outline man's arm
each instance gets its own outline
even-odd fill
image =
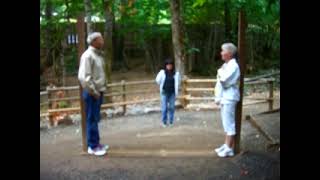
[[[100,96],[100,94],[97,90],[95,84],[93,80],[92,74],[92,70],[91,61],[90,57],[86,56],[85,56],[83,57],[82,57],[79,70],[79,79],[82,85],[88,90],[91,95]]]

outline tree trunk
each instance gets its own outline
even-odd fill
[[[47,66],[51,66],[53,63],[53,61],[51,55],[50,39],[51,31],[51,25],[52,9],[52,4],[51,0],[46,0],[46,5],[45,12],[46,20],[48,21],[48,25],[46,27],[45,41],[46,47],[46,64]]]
[[[216,51],[217,53],[216,48],[217,44],[218,34],[217,26],[215,26],[214,29],[214,36],[212,50],[213,50],[212,53],[211,61],[212,59],[211,63],[215,63],[217,61],[215,59],[216,55]]]
[[[232,40],[231,33],[231,23],[230,8],[230,2],[231,4],[230,0],[224,0],[224,13],[225,17],[224,15],[225,19],[225,37],[227,38],[224,38],[228,41],[231,41]]]
[[[114,20],[114,15],[112,11],[112,6],[113,0],[103,0],[105,16],[105,27],[104,31],[105,49],[105,57],[106,65],[105,69],[106,75],[106,79],[108,83],[112,83],[111,76],[112,72],[113,52],[113,40]],[[108,101],[106,102],[112,102],[112,97],[110,96],[108,96],[106,100]],[[111,93],[111,89],[112,88],[108,89],[108,93]]]
[[[65,86],[66,85],[65,80],[66,73],[65,68],[65,60],[64,55],[66,47],[66,43],[65,40],[62,40],[61,43],[60,59],[60,61],[62,72],[62,86]]]
[[[117,43],[116,55],[118,62],[118,64],[117,62],[119,68],[124,71],[128,70],[128,66],[124,58],[124,52],[123,50],[125,49],[124,44],[125,46],[124,41],[125,39],[123,34],[119,33],[118,32]],[[125,0],[121,0],[120,3],[120,18],[119,23],[120,21],[118,28],[121,29],[125,29],[125,23],[121,22],[124,21],[122,20],[127,18],[126,5],[127,1]]]
[[[145,57],[146,61],[145,66],[145,71],[148,72],[153,71],[152,59],[150,51],[148,47],[147,46],[147,45],[144,46],[145,52]]]
[[[157,70],[163,63],[163,54],[161,37],[159,36],[157,39],[157,63],[158,61],[157,66]]]
[[[170,0],[171,19],[172,37],[174,56],[176,69],[180,72],[182,78],[185,74],[184,69],[185,71],[185,67],[186,56],[184,46],[184,34],[182,24],[183,23],[181,14],[180,13],[180,1],[178,0]]]
[[[205,59],[206,65],[209,65],[210,63],[210,57],[212,50],[213,36],[215,29],[216,25],[215,27],[214,23],[210,29],[209,38],[208,37],[207,45],[205,51]]]
[[[188,66],[188,72],[186,73],[188,73],[192,72],[193,68],[193,65],[195,57],[195,52],[193,52],[189,54],[188,57],[187,68]],[[191,43],[191,47],[195,47],[193,40]]]
[[[86,18],[87,22],[86,20],[87,29],[86,27],[87,31],[87,34],[89,34],[93,32],[92,28],[91,15],[92,14],[91,9],[91,0],[84,0],[85,11],[86,15]]]

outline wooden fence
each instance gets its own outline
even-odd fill
[[[135,81],[127,82],[123,80],[120,82],[107,84],[107,91],[104,95],[104,97],[111,97],[113,100],[113,97],[120,97],[121,100],[117,102],[109,102],[102,104],[101,109],[111,108],[117,106],[122,106],[123,113],[126,113],[127,105],[143,103],[147,102],[151,102],[160,101],[160,97],[135,100],[128,100],[127,95],[141,94],[144,96],[154,93],[159,93],[159,89],[155,81],[156,80]],[[47,116],[50,120],[52,114],[57,113],[65,113],[69,114],[74,113],[80,113],[80,107],[79,86],[72,86],[70,87],[47,88],[47,91],[40,93],[40,109],[48,110],[44,112],[40,110],[40,117]],[[217,79],[192,79],[186,78],[182,80],[180,91],[180,95],[176,98],[181,102],[182,107],[185,108],[192,101],[214,101],[214,86]],[[260,85],[265,84],[269,85],[269,96],[264,98],[254,98],[244,97],[244,99],[248,99],[259,100],[258,102],[248,103],[243,105],[247,105],[259,103],[269,103],[269,110],[273,110],[273,105],[274,99],[273,95],[274,85],[274,78],[264,78],[265,76],[257,78],[245,78],[245,85]],[[75,102],[79,104],[75,107],[59,108],[57,109],[55,105],[59,102],[63,101],[71,104]],[[74,94],[74,96],[60,98],[55,96],[59,92],[63,92],[66,96]],[[141,89],[142,85],[154,86],[151,90]],[[127,87],[139,85],[133,90]],[[202,94],[202,96],[194,96],[195,93]],[[207,96],[203,96],[203,92],[207,92]],[[275,73],[271,75],[271,76],[280,74],[279,73]],[[201,83],[202,85],[206,84],[206,87],[201,87]]]

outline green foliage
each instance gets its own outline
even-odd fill
[[[254,50],[253,54],[254,64],[258,69],[262,69],[270,67],[274,68],[278,68],[280,63],[279,59],[280,45],[280,0],[184,0],[181,7],[183,20],[184,24],[190,26],[208,27],[214,24],[224,28],[225,22],[225,8],[229,9],[231,22],[231,41],[237,43],[237,33],[238,13],[241,8],[246,14],[248,25],[247,32],[247,36],[254,36],[254,42],[253,44]],[[116,24],[122,27],[115,32],[115,36],[130,34],[134,34],[134,40],[140,47],[151,46],[154,39],[160,37],[161,40],[170,42],[171,38],[171,16],[169,0],[114,0],[111,2]],[[40,15],[41,19],[40,26],[41,31],[40,38],[40,47],[46,47],[45,34],[47,29],[51,29],[50,38],[50,48],[58,50],[60,47],[59,42],[63,39],[68,25],[66,22],[68,17],[72,20],[76,19],[79,13],[84,12],[84,5],[82,0],[40,0]],[[209,64],[205,64],[201,55],[204,53],[205,46],[210,30],[195,33],[186,28],[186,51],[188,55],[193,54],[199,55],[198,61],[203,61],[199,63],[202,66],[194,70],[200,73],[205,74],[217,73],[215,71],[216,65]],[[104,19],[104,11],[103,0],[92,0],[92,15]],[[77,62],[76,51],[71,51],[74,56],[66,56],[65,61],[67,72],[72,72]],[[51,2],[52,10],[52,15],[50,19],[46,18],[45,11],[49,1]],[[195,43],[198,39],[201,43]]]
[[[66,108],[70,106],[66,101],[61,101],[58,103],[58,107],[61,108]]]

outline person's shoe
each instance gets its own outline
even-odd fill
[[[228,147],[224,147],[226,148],[222,151],[218,153],[217,153],[219,157],[225,157],[234,156],[234,154],[233,149],[232,149]]]
[[[105,154],[106,152],[107,151],[99,147],[97,147],[93,149],[90,147],[88,147],[88,154],[99,156],[101,156]]]
[[[170,122],[169,127],[173,127],[173,123],[171,123]]]
[[[99,144],[98,147],[106,151],[109,149],[109,145],[105,144],[106,145],[102,144]]]
[[[215,150],[215,152],[218,153],[222,152],[226,146],[226,144],[221,145],[218,149],[217,147]]]
[[[165,127],[166,129],[167,125],[162,123],[161,125],[164,129]]]

